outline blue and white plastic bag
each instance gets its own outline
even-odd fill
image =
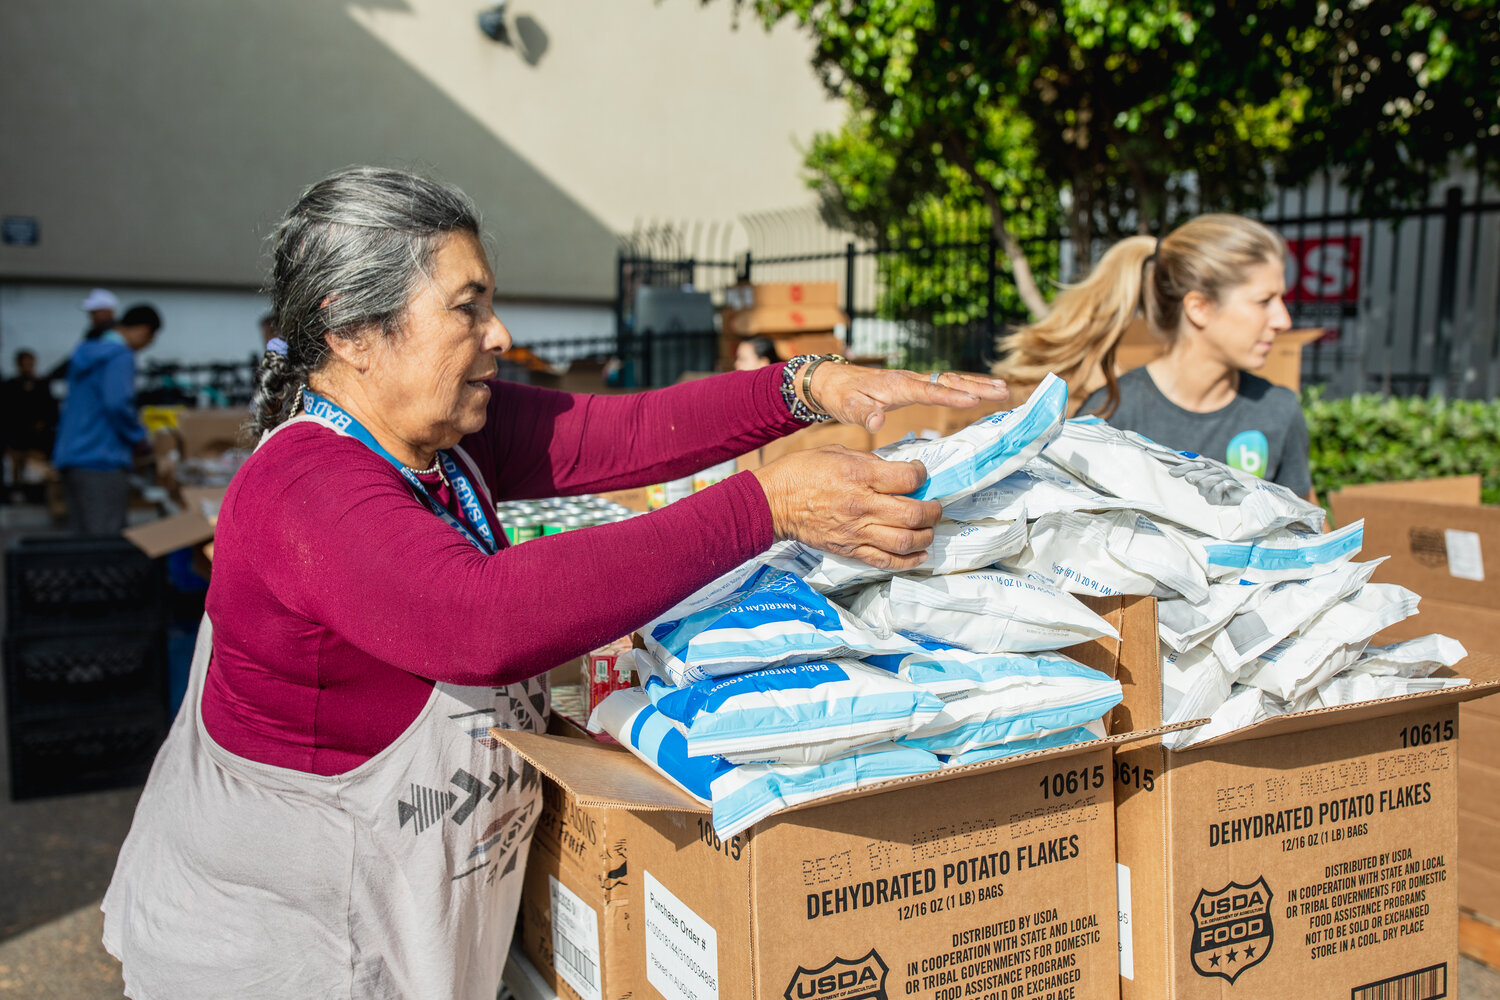
[[[1246,684],[1255,686],[1286,702],[1295,702],[1358,661],[1374,634],[1416,613],[1419,599],[1416,593],[1394,584],[1368,583],[1352,597],[1329,608],[1296,634],[1274,646],[1255,661],[1241,669],[1239,679]]]
[[[920,460],[927,470],[928,480],[910,496],[920,499],[941,500],[945,505],[987,488],[1027,464],[1055,438],[1066,419],[1067,384],[1050,373],[1022,406],[983,417],[960,431],[937,440],[902,442],[880,453],[893,460]]]
[[[1004,558],[1017,554],[1026,546],[1027,524],[1024,513],[1017,520],[1005,521],[988,519],[966,522],[945,519],[936,526],[928,557],[922,564],[909,572],[915,575],[942,575],[985,568]],[[825,553],[819,564],[805,575],[806,582],[822,593],[832,593],[893,577],[893,571],[876,568],[860,561]]]
[[[683,729],[691,756],[719,755],[734,762],[814,763],[839,756],[856,748],[926,729],[944,710],[943,700],[887,671],[851,659],[786,665],[700,681],[680,688],[654,671],[645,678],[644,689],[656,708]]]
[[[1107,734],[1101,722],[1095,722],[1082,726],[1046,735],[1035,739],[995,745],[941,758],[945,769],[972,764],[984,763],[1028,753],[1072,745],[1096,739],[1104,738]]]
[[[1049,462],[1042,456],[991,486],[945,506],[943,514],[956,520],[974,520],[989,518],[998,520],[1035,519],[1046,515],[1086,511],[1133,510],[1149,514],[1154,513],[1150,505],[1133,499],[1123,499],[1098,492]]]
[[[1119,638],[1116,630],[1077,599],[1043,579],[998,569],[922,578],[898,576],[858,592],[850,601],[850,610],[877,629],[895,631],[979,652],[1054,650],[1102,636]]]
[[[733,587],[685,616],[659,619],[640,632],[647,649],[663,664],[673,683],[680,687],[702,679],[780,665],[841,658],[858,658],[866,653],[898,651],[910,647],[904,639],[872,629],[816,591],[796,575],[762,565],[736,584],[732,575],[724,579]]]
[[[1363,538],[1363,520],[1358,520],[1326,534],[1292,529],[1278,529],[1251,541],[1235,542],[1204,539],[1202,545],[1206,556],[1209,576],[1214,579],[1237,579],[1252,583],[1277,582],[1308,579],[1327,572],[1347,562],[1361,550]]]
[[[800,765],[774,764],[734,764],[718,756],[691,757],[687,752],[686,738],[673,722],[656,710],[643,690],[631,689],[612,693],[595,710],[589,721],[589,729],[607,732],[662,775],[699,800],[712,806],[714,831],[722,838],[731,837],[781,809],[889,780],[934,772],[942,765],[935,755],[913,748],[884,742],[823,763]]]
[[[1139,512],[1122,510],[1096,514],[1083,512],[1048,514],[1036,520],[1030,527],[1026,546],[1020,553],[1001,559],[1001,565],[1015,572],[1035,575],[1070,593],[1109,596],[1124,594],[1163,597],[1185,597],[1196,602],[1209,596],[1202,549],[1179,535],[1169,535]]]
[[[1123,699],[1119,681],[1060,654],[974,653],[960,649],[944,649],[912,654],[902,660],[897,672],[918,687],[931,690],[943,699],[943,711],[936,719],[897,742],[943,755],[958,755],[998,745],[1034,741],[1096,722]]]
[[[1383,558],[1362,563],[1346,562],[1323,574],[1309,579],[1262,585],[1225,627],[1207,640],[1231,676],[1325,612],[1354,596],[1367,584]]]
[[[1324,519],[1323,509],[1300,498],[1286,488],[1199,455],[1176,452],[1136,433],[1115,428],[1095,417],[1070,419],[1045,452],[1045,458],[1095,489],[1122,498],[1134,499],[1161,513],[1157,515],[1213,538],[1240,541],[1255,538],[1280,527],[1301,524],[1315,531],[1321,529]]]

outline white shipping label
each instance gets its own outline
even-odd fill
[[[648,982],[668,1000],[715,1000],[718,996],[717,944],[716,931],[668,890],[648,872],[644,873],[646,960]]]
[[[1119,941],[1119,973],[1121,977],[1133,980],[1133,928],[1131,894],[1130,888],[1131,874],[1128,867],[1117,863],[1117,882]]]
[[[1484,581],[1484,571],[1480,537],[1476,532],[1448,529],[1444,531],[1450,575],[1460,578],[1477,581]]]
[[[552,924],[553,965],[557,975],[586,1000],[601,1000],[600,967],[600,954],[597,913],[555,877],[549,875]]]

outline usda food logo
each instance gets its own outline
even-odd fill
[[[1264,478],[1268,466],[1269,450],[1269,443],[1265,434],[1257,429],[1238,433],[1231,441],[1227,450],[1226,464],[1239,470]]]
[[[888,1000],[885,984],[888,968],[876,951],[873,949],[863,957],[853,961],[837,957],[826,965],[812,970],[799,966],[784,993],[785,1000]]]
[[[1216,892],[1201,891],[1192,909],[1193,933],[1190,951],[1193,966],[1202,977],[1224,977],[1231,985],[1242,972],[1263,961],[1274,943],[1270,911],[1271,891],[1262,876],[1249,886],[1232,882]]]

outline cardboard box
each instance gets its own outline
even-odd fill
[[[1494,585],[1500,574],[1500,508],[1479,505],[1480,476],[1471,476],[1349,487],[1336,491],[1329,501],[1335,518],[1342,525],[1363,517],[1365,522],[1362,558],[1389,557],[1374,579],[1400,583],[1422,596],[1422,614],[1407,625],[1429,633],[1423,618],[1433,603],[1500,611],[1500,589]],[[1500,650],[1500,635],[1475,635],[1483,643],[1474,648]]]
[[[724,291],[724,308],[720,315],[720,329],[731,338],[725,341],[731,360],[738,337],[770,336],[774,337],[800,333],[832,333],[835,327],[847,327],[850,318],[838,305],[838,282],[769,282],[758,285],[737,285]],[[825,348],[818,351],[793,351],[780,357],[787,358],[800,354],[825,354]],[[837,352],[842,348],[827,348]]]
[[[1375,641],[1385,643],[1436,632],[1458,639],[1472,653],[1500,654],[1500,597],[1493,584],[1500,571],[1500,508],[1480,506],[1481,476],[1475,475],[1344,487],[1329,498],[1335,519],[1340,524],[1365,519],[1362,558],[1388,557],[1373,579],[1401,584],[1422,596],[1418,614],[1382,632]],[[1459,817],[1460,858],[1459,904],[1466,909],[1500,921],[1500,861],[1487,848],[1500,842],[1500,816],[1484,813],[1482,803],[1500,801],[1500,741],[1483,737],[1494,732],[1500,713],[1500,703],[1478,702],[1461,706],[1461,726],[1467,737],[1458,750],[1461,798],[1465,805]]]
[[[187,459],[214,457],[232,449],[251,449],[254,442],[244,436],[243,428],[249,419],[248,411],[238,408],[215,408],[193,409],[184,408],[177,412],[176,432],[180,443],[181,457]]]
[[[761,335],[772,336],[833,331],[837,327],[849,327],[848,315],[835,305],[802,305],[762,306],[758,305],[749,309],[733,311],[723,315],[724,331],[740,337]]]
[[[577,740],[495,730],[494,735],[539,768],[586,816],[603,817],[600,836],[624,861],[607,893],[592,890],[605,866],[587,856],[573,868],[546,848],[533,852],[549,870],[528,873],[526,919],[541,920],[543,883],[551,904],[554,879],[591,889],[577,894],[594,918],[567,916],[571,926],[598,927],[601,996],[761,998],[896,998],[1018,997],[1114,1000],[1118,992],[1110,765],[1113,745],[1156,734],[1132,734],[881,785],[783,811],[726,842],[713,834],[708,810],[634,757]],[[1122,666],[1157,655],[1155,604],[1150,599],[1114,598],[1094,605],[1121,629],[1122,639],[1075,647],[1076,656],[1096,666]],[[526,925],[527,952],[541,968],[542,957],[543,928]]]
[[[219,507],[226,491],[226,487],[195,487],[187,486],[178,488],[183,509],[177,513],[126,529],[123,533],[128,540],[147,555],[155,558],[183,548],[209,542],[214,536]],[[207,557],[211,561],[211,550]]]
[[[622,939],[638,900],[628,869],[628,847],[637,818],[628,811],[587,807],[563,786],[543,777],[543,805],[528,859],[517,931],[523,951],[548,987],[563,1000],[602,1000],[601,984],[629,980],[620,968],[627,950]],[[588,735],[566,721],[553,718],[548,733],[582,741]],[[616,745],[597,744],[599,752],[621,754],[628,752]]]
[[[1324,329],[1296,329],[1278,335],[1263,367],[1254,373],[1275,385],[1283,386],[1295,392],[1300,391],[1301,352],[1304,346],[1325,335]],[[1153,333],[1143,320],[1138,319],[1124,333],[1116,348],[1116,373],[1122,373],[1150,362],[1165,352],[1166,344],[1160,337]],[[1102,375],[1088,391],[1103,385]]]
[[[1453,996],[1457,988],[1457,909],[1459,890],[1457,703],[1500,690],[1500,659],[1473,657],[1458,668],[1481,683],[1457,689],[1277,717],[1183,750],[1169,751],[1159,745],[1120,749],[1115,760],[1117,838],[1120,879],[1121,995],[1124,1000],[1165,997],[1328,997]],[[1142,675],[1126,686],[1126,705],[1139,725],[1160,716],[1160,681]]]

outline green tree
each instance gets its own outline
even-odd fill
[[[1432,177],[1441,177],[1460,156],[1483,164],[1488,181],[1500,183],[1500,6],[1492,0],[1448,0],[1438,4],[1371,0],[1367,3],[1318,4],[1308,24],[1293,26],[1297,59],[1290,68],[1318,98],[1307,102],[1295,142],[1279,166],[1286,182],[1298,183],[1314,172],[1330,167],[1340,172],[1345,186],[1359,194],[1363,208],[1376,213],[1424,203]]]
[[[1017,294],[1035,316],[1046,307],[1023,246],[1026,233],[1056,201],[1079,268],[1091,261],[1093,236],[1113,238],[1171,224],[1191,209],[1245,210],[1265,203],[1274,176],[1293,182],[1327,166],[1346,168],[1355,190],[1388,198],[1425,196],[1409,180],[1467,146],[1496,144],[1498,35],[1493,0],[1447,0],[1442,6],[1369,0],[1081,0],[948,3],[928,0],[731,0],[739,12],[750,10],[767,27],[791,18],[815,40],[813,63],[829,92],[847,100],[850,116],[840,133],[817,138],[807,156],[831,215],[865,224],[920,211],[924,198],[948,199],[970,191],[986,203],[994,236],[1010,261]],[[1384,175],[1386,154],[1401,160],[1393,179]]]
[[[901,170],[892,148],[877,137],[874,116],[852,114],[841,129],[816,136],[806,153],[811,185],[819,192],[824,218],[832,225],[902,252],[877,254],[879,299],[875,304],[876,316],[902,321],[908,331],[901,363],[907,367],[932,368],[981,365],[978,344],[987,339],[990,316],[1013,318],[1028,312],[1001,258],[1001,281],[991,280],[990,219],[1000,214],[1040,283],[1055,279],[1057,270],[1055,233],[1061,221],[1057,187],[1041,172],[1030,168],[1029,122],[1019,116],[997,117],[990,128],[1013,133],[995,138],[990,145],[1012,149],[1012,170],[996,174],[997,183],[982,195],[965,172],[944,159],[928,159]]]

